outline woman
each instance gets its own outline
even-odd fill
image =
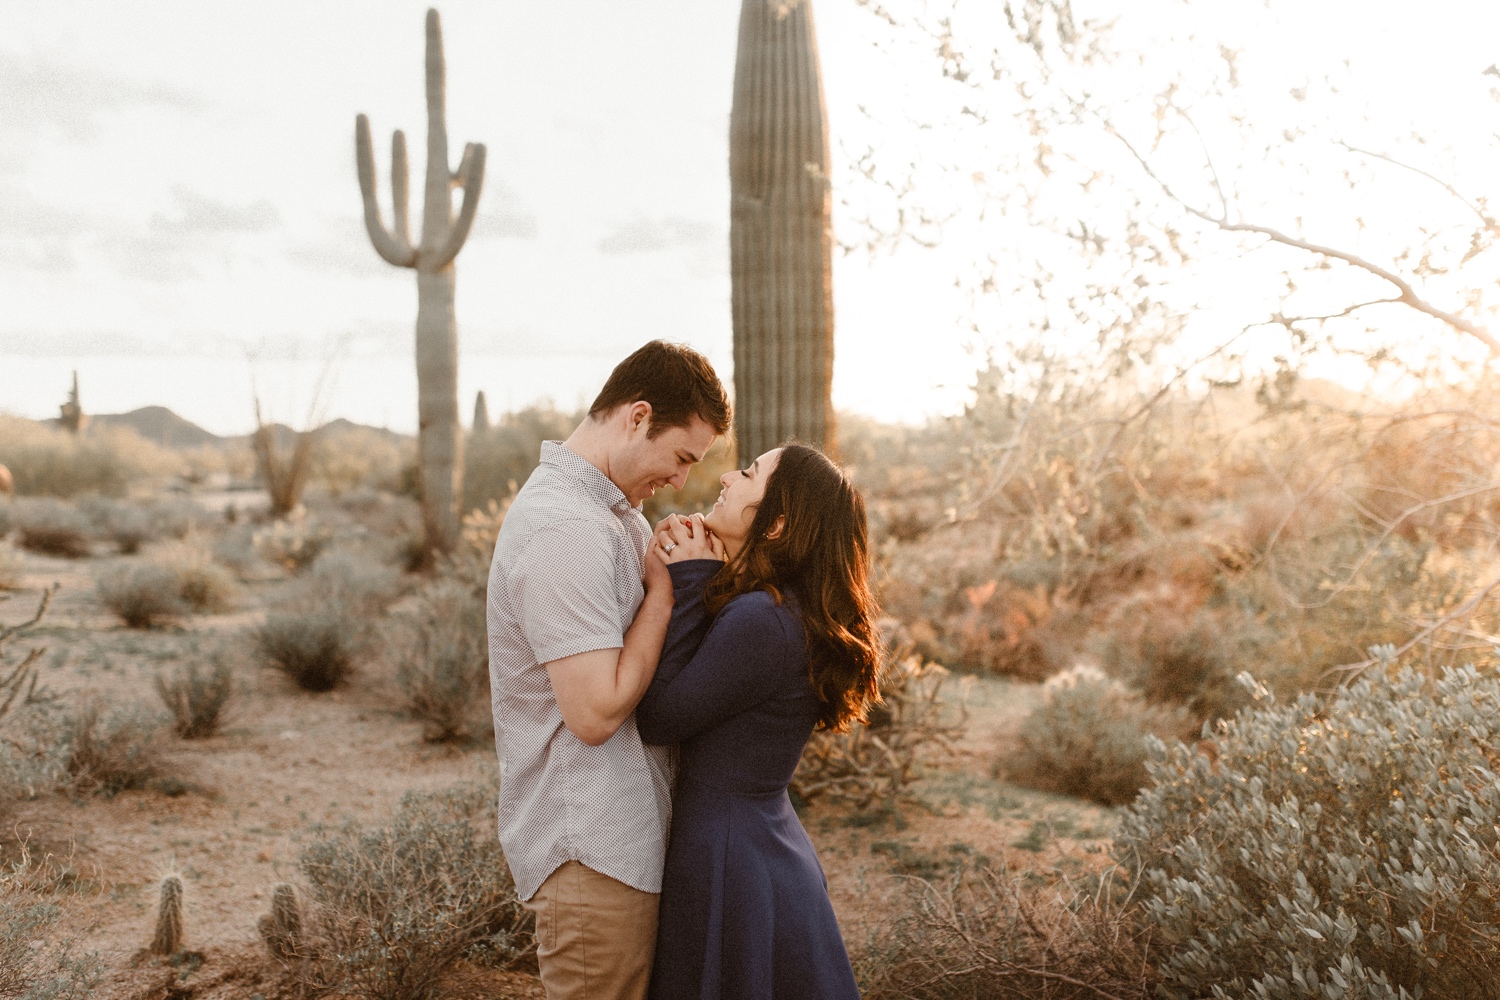
[[[858,991],[814,848],[791,806],[786,789],[813,729],[844,730],[878,700],[875,606],[868,587],[867,533],[863,500],[836,465],[815,449],[791,444],[760,456],[748,469],[725,474],[719,499],[708,516],[665,520],[652,541],[652,552],[668,564],[676,597],[671,624],[654,680],[636,712],[637,725],[646,743],[680,745],[680,762],[660,905],[660,920],[650,994],[656,1000],[798,998],[858,998]]]

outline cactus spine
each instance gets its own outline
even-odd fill
[[[454,260],[468,236],[478,204],[487,152],[483,144],[467,144],[456,172],[449,173],[445,102],[445,68],[439,14],[430,8],[426,16],[426,96],[428,123],[426,176],[420,244],[411,244],[408,211],[408,166],[404,132],[393,132],[391,162],[393,225],[387,229],[380,212],[368,117],[361,113],[356,120],[356,157],[366,228],[377,254],[392,265],[415,269],[418,287],[416,342],[419,418],[418,446],[424,530],[426,553],[449,550],[458,538],[462,467],[462,437],[458,411]],[[457,217],[452,213],[452,188],[463,187],[464,195]]]
[[[271,912],[261,917],[258,923],[259,929],[268,950],[272,957],[285,962],[300,957],[302,953],[302,923],[294,888],[288,883],[279,883],[274,887]]]
[[[791,438],[832,450],[836,441],[831,396],[833,349],[831,193],[828,178],[830,166],[826,111],[810,0],[742,0],[730,130],[732,304],[734,341],[736,433],[739,451],[746,461]]]
[[[182,949],[183,931],[182,903],[183,897],[183,883],[180,876],[173,874],[165,877],[161,882],[158,914],[155,932],[150,948],[151,952],[158,955],[169,956],[176,954]]]

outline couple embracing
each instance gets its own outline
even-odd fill
[[[729,428],[729,403],[708,360],[688,348],[655,341],[621,361],[568,441],[543,443],[540,465],[511,504],[497,542],[487,594],[492,688],[500,766],[499,833],[521,899],[535,915],[541,976],[549,998],[856,999],[858,992],[814,848],[791,807],[786,788],[814,728],[843,729],[876,701],[878,652],[863,501],[840,469],[817,450],[796,444],[774,449],[722,477],[720,498],[709,514],[667,518],[653,532],[638,507],[662,485],[683,486],[690,469]]]

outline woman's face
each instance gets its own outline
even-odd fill
[[[781,449],[777,448],[764,453],[746,469],[730,471],[721,477],[722,488],[718,500],[704,518],[704,524],[722,540],[731,555],[743,547],[746,536],[754,519],[757,506],[764,496],[766,484],[779,461]]]

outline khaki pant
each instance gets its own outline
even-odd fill
[[[568,861],[550,875],[525,906],[535,914],[540,974],[549,1000],[642,1000],[646,995],[656,943],[659,895],[635,889],[574,861]]]

